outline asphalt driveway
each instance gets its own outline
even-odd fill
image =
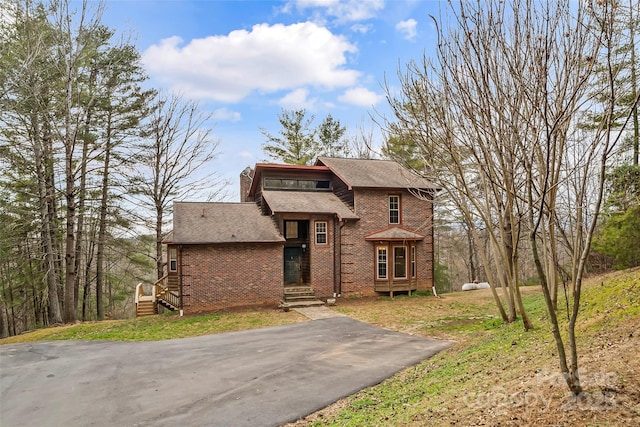
[[[21,426],[192,426],[275,426],[298,419],[358,390],[378,383],[404,368],[415,364],[448,347],[451,343],[387,331],[346,317],[338,317],[270,328],[159,342],[117,342],[61,341],[6,345],[0,347],[0,425],[4,427]]]

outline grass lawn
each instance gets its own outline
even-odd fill
[[[297,426],[327,426],[524,425],[612,425],[640,425],[640,360],[637,355],[640,348],[640,268],[592,278],[585,284],[577,330],[582,381],[585,391],[578,399],[571,399],[558,368],[557,351],[550,332],[542,296],[539,287],[521,287],[526,307],[536,329],[525,333],[521,322],[504,325],[499,317],[490,292],[483,290],[446,294],[439,298],[421,295],[354,299],[339,299],[335,309],[354,318],[388,329],[411,334],[453,340],[456,344],[432,358],[407,369],[378,385],[361,391],[293,424]],[[296,312],[262,309],[227,312],[195,317],[157,316],[132,320],[99,322],[44,329],[0,341],[0,343],[62,339],[158,340],[232,331],[306,321]],[[566,322],[566,310],[560,308],[558,316]]]
[[[539,287],[522,288],[524,303],[535,326],[533,331],[525,332],[521,322],[505,324],[500,320],[489,289],[444,295],[441,299],[430,297],[396,297],[393,301],[384,298],[341,302],[336,309],[354,318],[389,329],[412,334],[454,340],[453,346],[421,364],[410,368],[376,386],[361,391],[297,422],[291,426],[381,426],[502,425],[605,426],[640,425],[640,312],[640,268],[589,279],[583,291],[582,306],[577,329],[581,378],[585,393],[573,400],[558,369],[557,350],[551,334],[543,298]],[[566,322],[566,310],[560,308],[559,315]]]
[[[175,313],[124,320],[113,320],[97,322],[88,322],[42,329],[0,340],[0,344],[51,340],[107,340],[130,341],[153,341],[213,334],[281,325],[306,321],[305,317],[293,311],[286,313],[280,310],[268,309],[249,309],[229,311],[205,315],[180,317]]]

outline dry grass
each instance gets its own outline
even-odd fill
[[[558,369],[557,350],[550,333],[541,292],[538,287],[522,288],[525,302],[536,328],[525,333],[520,322],[506,326],[498,319],[491,293],[486,290],[449,294],[440,299],[432,297],[354,300],[342,301],[336,309],[353,317],[389,329],[407,333],[455,340],[456,344],[449,349],[418,365],[402,372],[379,385],[359,392],[297,422],[294,426],[334,426],[514,425],[582,426],[587,425],[640,425],[640,362],[637,356],[640,333],[640,268],[591,279],[586,283],[577,333],[584,393],[576,399],[571,396]]]

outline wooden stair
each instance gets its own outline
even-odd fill
[[[167,301],[161,297],[159,297],[157,301],[158,303],[159,304],[168,309],[172,311],[176,311],[180,309],[179,308],[168,301]]]
[[[159,313],[159,306],[166,308],[172,311],[176,311],[180,310],[181,304],[181,299],[178,293],[165,286],[167,283],[167,277],[166,275],[154,283],[151,295],[145,295],[142,282],[136,286],[135,296],[136,312],[136,317],[155,315]],[[182,315],[182,310],[179,314]]]
[[[318,299],[317,298],[313,290],[310,286],[292,286],[290,287],[285,287],[284,290],[283,300],[281,307],[285,309],[300,307],[318,306],[326,304]]]
[[[157,314],[156,304],[151,300],[146,301],[142,300],[137,303],[136,310],[136,316],[139,317],[145,316],[149,316]]]

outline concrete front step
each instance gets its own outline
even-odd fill
[[[286,301],[298,301],[311,300],[315,300],[318,298],[314,295],[285,295],[283,299]]]
[[[318,301],[316,297],[314,292],[310,286],[293,286],[291,287],[285,287],[284,290],[284,296],[283,294],[284,303],[292,304],[303,303],[312,303]]]
[[[284,297],[280,307],[287,311],[291,308],[295,308],[321,306],[325,304],[324,302],[317,299],[313,290],[310,286],[289,286],[284,288]]]
[[[311,288],[307,287],[305,288],[284,288],[284,294],[287,295],[312,294],[314,294],[314,292]]]
[[[316,300],[298,301],[290,302],[286,301],[281,303],[280,306],[285,312],[292,308],[302,308],[307,307],[322,306],[326,304],[322,301],[315,299]]]
[[[285,286],[284,289],[285,292],[292,291],[290,292],[305,291],[310,291],[313,289],[309,286]]]
[[[300,290],[289,290],[285,289],[284,294],[287,295],[301,295],[314,294],[314,291],[310,289]]]

